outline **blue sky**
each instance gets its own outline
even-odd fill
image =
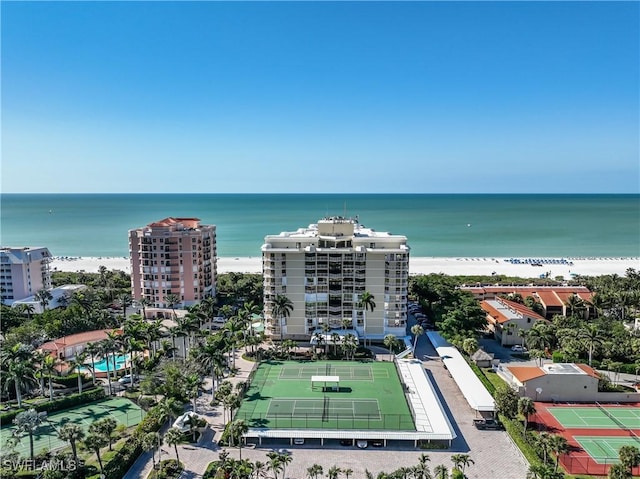
[[[636,2],[213,2],[2,2],[2,192],[239,192],[586,193],[640,193],[640,46],[640,4]]]

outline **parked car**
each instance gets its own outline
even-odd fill
[[[527,348],[521,345],[515,345],[511,347],[511,350],[515,352],[521,352],[519,353],[527,352]]]
[[[353,441],[349,439],[341,439],[340,442],[341,445],[344,446],[351,446],[353,445]]]
[[[127,374],[125,375],[119,379],[118,378],[118,383],[123,385],[132,383],[132,378],[130,374]],[[133,380],[136,381],[139,379],[137,375],[134,375],[134,376]]]
[[[294,438],[293,441],[294,444],[297,445],[303,445],[305,441],[304,438]]]
[[[481,419],[473,419],[473,423],[476,428],[480,430],[501,430],[502,426],[500,422],[494,419],[488,418]]]
[[[360,449],[366,449],[368,446],[368,441],[364,440],[359,440],[356,442],[356,446]]]
[[[383,447],[384,444],[382,440],[372,440],[371,443],[372,447]]]

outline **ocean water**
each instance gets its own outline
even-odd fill
[[[217,225],[218,254],[222,257],[258,256],[265,236],[298,229],[328,215],[358,216],[361,223],[374,229],[407,236],[413,256],[460,257],[464,256],[487,257],[640,257],[640,195],[439,195],[417,194],[56,194],[1,194],[0,242],[2,246],[47,246],[54,256],[128,256],[127,231],[170,216],[199,217],[204,223]]]

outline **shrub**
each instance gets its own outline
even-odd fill
[[[174,459],[170,459],[161,461],[159,471],[152,471],[148,478],[151,479],[175,479],[179,477],[182,472],[183,468],[182,464],[180,464]]]
[[[102,399],[106,396],[103,388],[97,388],[85,391],[81,394],[77,393],[57,399],[52,402],[44,402],[32,406],[37,412],[56,412],[64,409],[68,409],[77,405],[82,405]],[[0,415],[0,424],[5,425],[12,423],[15,416],[21,412],[25,411],[25,408],[11,411]]]
[[[460,469],[455,468],[453,469],[452,470],[451,479],[465,479],[465,475],[464,474]]]

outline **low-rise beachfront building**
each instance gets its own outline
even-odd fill
[[[520,397],[529,397],[535,401],[550,402],[580,402],[591,403],[596,402],[609,403],[613,402],[636,403],[640,400],[640,393],[634,392],[619,392],[599,391],[600,376],[597,371],[585,364],[573,363],[547,363],[541,366],[517,366],[500,364],[496,372],[503,379],[517,392]]]
[[[515,286],[503,285],[467,286],[469,285],[459,288],[465,291],[472,293],[479,301],[495,299],[502,296],[518,295],[524,298],[531,297],[542,306],[542,315],[547,319],[551,319],[556,315],[568,315],[571,311],[571,304],[577,302],[584,313],[585,317],[591,317],[595,312],[591,302],[593,294],[588,288],[581,286]]]
[[[73,284],[69,285],[64,285],[48,290],[51,296],[51,297],[46,304],[46,309],[55,309],[55,308],[67,306],[71,300],[74,294],[86,289],[87,289],[87,285],[77,284]],[[40,314],[44,312],[43,302],[34,295],[15,301],[10,305],[15,308],[25,305],[31,308],[33,313]]]
[[[517,344],[524,345],[525,335],[534,325],[536,321],[547,321],[544,317],[522,304],[497,297],[495,299],[485,300],[480,303],[481,308],[486,312],[488,327],[502,346],[512,346]]]
[[[216,261],[216,225],[201,225],[199,218],[179,218],[169,217],[141,228],[129,230],[129,245],[131,265],[132,296],[136,301],[145,298],[153,307],[171,307],[167,299],[170,294],[177,295],[179,301],[178,305],[185,306],[197,303],[207,297],[215,297],[217,276]]]
[[[361,225],[357,219],[335,216],[323,218],[316,223],[295,231],[266,236],[262,249],[264,288],[264,312],[268,327],[266,333],[277,339],[308,339],[316,332],[321,332],[324,325],[336,330],[353,328],[357,336],[365,340],[381,340],[388,334],[404,337],[406,333],[409,255],[410,250],[405,236],[376,231]],[[287,296],[294,308],[288,317],[274,317],[274,302],[278,295]],[[365,291],[373,296],[374,308],[365,311],[358,305]]]
[[[35,295],[38,291],[51,289],[51,280],[50,263],[52,256],[48,249],[44,247],[1,247],[0,252],[0,292],[3,304],[11,305],[16,301]]]

